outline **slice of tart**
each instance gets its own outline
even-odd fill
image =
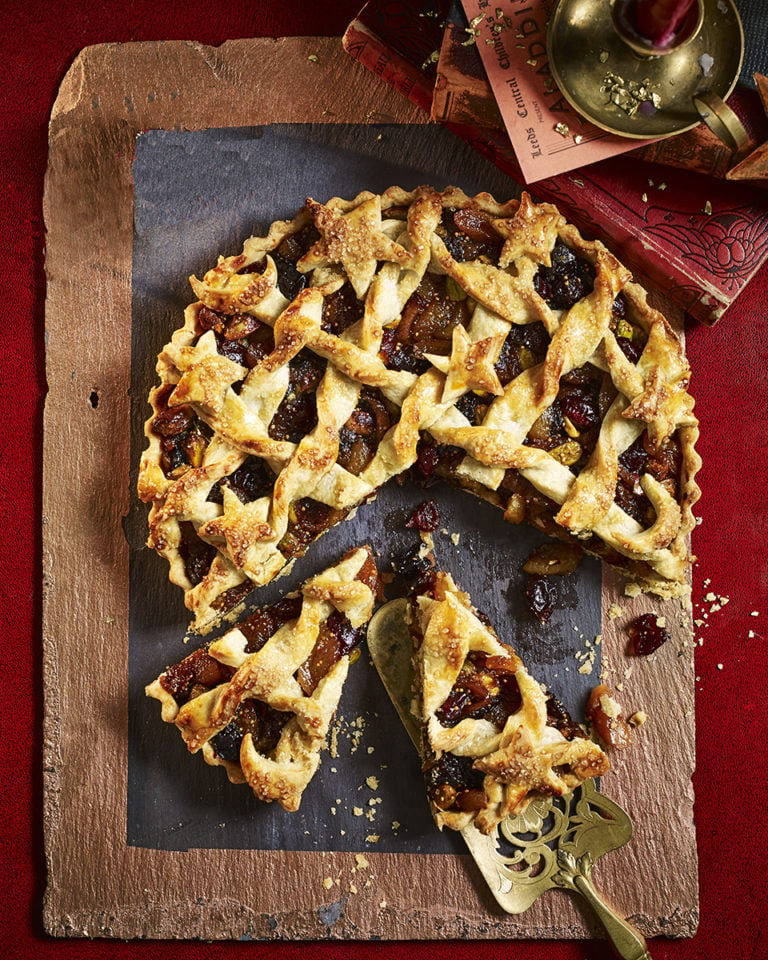
[[[406,611],[414,644],[416,698],[413,708],[422,726],[422,754],[428,799],[437,826],[460,830],[473,823],[483,833],[488,835],[501,820],[521,813],[532,799],[545,796],[558,797],[567,794],[587,778],[601,776],[610,768],[606,755],[569,716],[561,704],[530,676],[514,651],[501,642],[485,618],[475,610],[466,594],[459,590],[449,574],[431,569],[421,574]]]
[[[501,204],[485,193],[472,198],[452,186],[440,192],[427,186],[320,202],[309,199],[293,221],[281,221],[191,284],[198,299],[159,356],[138,492],[150,504],[149,543],[171,563],[171,579],[181,586],[200,630],[254,587],[275,577],[317,537],[375,494],[388,479],[410,470],[439,475],[498,506],[512,525],[523,521],[607,559],[647,589],[666,596],[685,591],[699,460],[694,448],[698,427],[688,386],[691,375],[678,338],[622,264],[601,243],[586,240],[550,204],[535,205],[527,195]]]
[[[145,691],[162,703],[162,720],[176,724],[191,753],[201,751],[207,764],[222,765],[233,783],[248,783],[261,801],[277,801],[286,811],[298,810],[302,793],[318,767],[327,732],[338,705],[353,650],[361,640],[378,592],[378,574],[371,550],[365,546],[349,552],[339,563],[306,581],[297,592],[256,611],[224,635],[168,668]]]

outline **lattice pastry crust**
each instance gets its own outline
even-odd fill
[[[158,358],[159,387],[153,390],[139,479],[139,496],[151,504],[149,544],[165,557],[200,630],[251,587],[271,581],[320,533],[374,495],[383,482],[411,468],[437,473],[500,506],[509,522],[527,521],[557,537],[575,540],[660,595],[675,595],[685,588],[699,460],[694,448],[698,427],[688,389],[689,369],[678,338],[619,261],[601,243],[588,241],[549,204],[536,205],[527,196],[501,204],[485,193],[471,198],[456,188],[403,190],[394,186],[380,195],[365,192],[350,200],[308,201],[294,220],[273,223],[266,237],[248,239],[240,255],[223,259],[201,279],[190,278],[198,299]]]
[[[475,611],[467,595],[459,590],[448,573],[437,572],[428,593],[412,597],[408,611],[415,643],[416,711],[424,732],[422,749],[430,804],[437,826],[460,830],[472,823],[486,835],[505,817],[518,815],[534,797],[565,795],[585,779],[605,774],[610,766],[604,752],[558,709],[558,720],[548,719],[548,696],[528,672],[511,648],[501,643],[493,629]],[[480,783],[463,792],[461,782],[469,767],[483,776]],[[464,761],[464,769],[444,763],[446,754]],[[490,712],[477,708],[487,702],[502,698]],[[502,684],[514,675],[512,692]]]
[[[260,801],[278,801],[286,811],[298,810],[302,793],[320,764],[320,754],[339,701],[349,665],[349,654],[371,616],[378,587],[378,576],[370,547],[352,550],[337,564],[306,581],[298,592],[271,607],[260,610],[219,638],[168,669],[146,688],[146,694],[162,702],[162,720],[176,724],[191,753],[201,752],[207,764],[224,766],[231,782],[249,784]]]

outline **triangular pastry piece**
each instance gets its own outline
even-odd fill
[[[458,189],[422,187],[306,204],[293,221],[280,221],[191,284],[198,300],[186,310],[184,323],[160,354],[138,483],[140,498],[151,504],[148,543],[171,563],[170,578],[181,587],[201,632],[254,588],[273,579],[321,534],[375,495],[383,483],[410,470],[439,475],[498,506],[510,523],[525,522],[601,556],[648,590],[667,596],[686,592],[696,486],[698,426],[688,388],[691,374],[679,340],[626,268],[599,242],[585,240],[551,204],[535,205],[528,195],[501,204],[485,193],[471,198]]]
[[[486,835],[503,819],[521,813],[533,798],[566,796],[585,779],[605,774],[610,766],[605,754],[568,715],[560,703],[532,678],[512,648],[502,643],[485,618],[475,610],[466,594],[459,590],[449,574],[432,570],[420,576],[408,608],[409,627],[413,637],[416,693],[413,708],[422,726],[422,754],[428,800],[437,826],[459,830],[473,823]]]
[[[224,635],[164,671],[145,691],[162,703],[162,719],[176,724],[191,753],[201,751],[206,763],[223,766],[232,782],[247,782],[261,801],[277,801],[286,811],[298,810],[302,793],[318,767],[327,732],[338,705],[353,649],[361,640],[378,592],[378,574],[371,550],[365,546],[349,552],[339,563],[306,581],[298,591],[253,613]]]

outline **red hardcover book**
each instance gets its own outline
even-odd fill
[[[603,238],[633,271],[664,292],[700,321],[711,325],[720,318],[768,256],[768,192],[753,183],[730,182],[622,156],[535,183],[537,198],[553,202],[587,235]],[[371,0],[349,26],[343,40],[346,51],[429,112],[431,108],[436,78],[436,66],[451,2],[414,3]],[[446,126],[519,182],[521,172],[508,138],[502,130],[446,122]]]

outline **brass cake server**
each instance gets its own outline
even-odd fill
[[[633,835],[632,821],[622,808],[598,792],[593,780],[587,780],[567,798],[534,800],[520,816],[506,819],[491,836],[484,836],[472,825],[460,831],[468,848],[497,902],[508,914],[521,914],[546,890],[557,887],[579,893],[589,902],[603,926],[618,956],[626,960],[651,960],[647,945],[641,933],[619,916],[596,891],[591,880],[592,865],[600,856],[627,843]],[[384,604],[375,614],[368,627],[367,646],[372,660],[403,724],[418,750],[421,736],[419,723],[412,713],[413,683],[412,642],[405,619],[406,599],[397,599]]]

